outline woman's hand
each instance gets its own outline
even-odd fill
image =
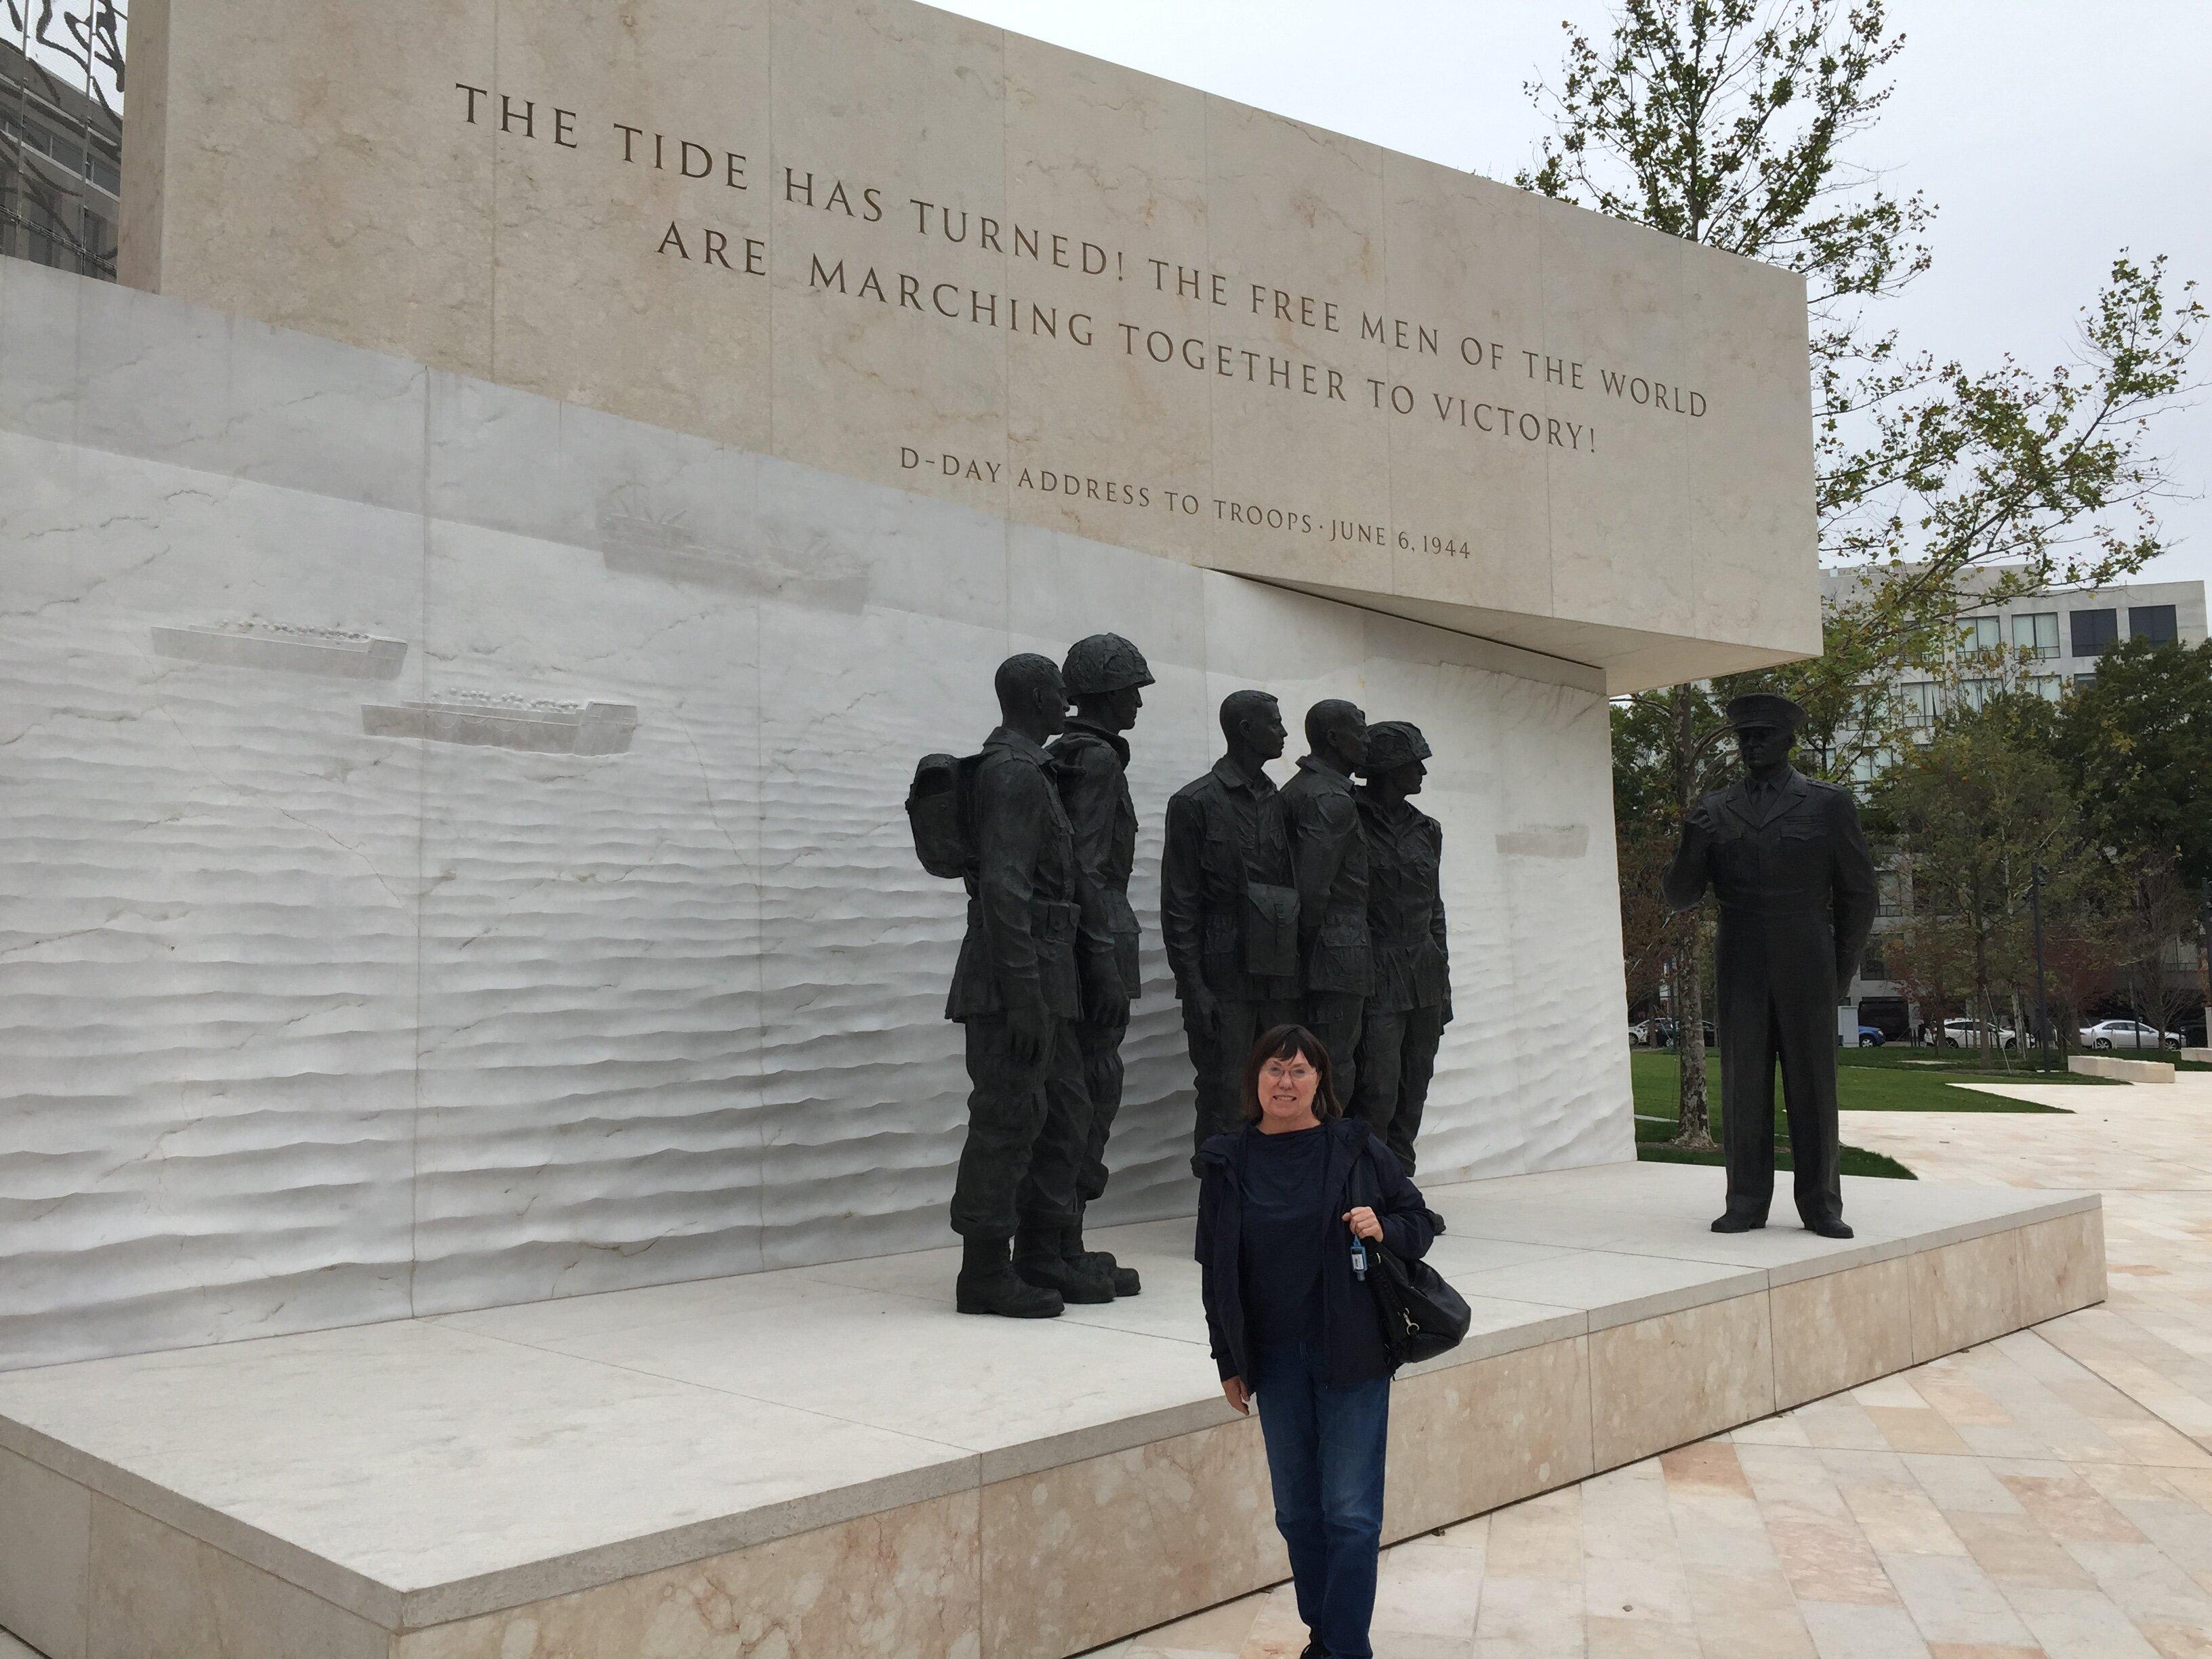
[[[1382,1227],[1372,1207],[1361,1206],[1346,1212],[1341,1218],[1359,1238],[1380,1243],[1384,1237]]]
[[[1241,1414],[1249,1414],[1251,1393],[1240,1376],[1231,1376],[1223,1380],[1222,1386],[1224,1396],[1228,1403]]]

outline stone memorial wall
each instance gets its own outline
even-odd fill
[[[1000,659],[1110,629],[1139,643],[1158,678],[1132,739],[1143,975],[1100,1223],[1188,1213],[1191,1073],[1158,929],[1164,803],[1218,754],[1220,698],[1260,686],[1297,721],[1323,696],[1419,726],[1436,750],[1421,805],[1442,822],[1454,1006],[1421,1137],[1424,1180],[1612,1162],[1632,1157],[1610,794],[1607,694],[1817,650],[1803,297],[1797,278],[896,0],[635,0],[618,9],[464,0],[268,11],[193,0],[132,6],[122,289],[0,260],[0,1368],[848,1258],[941,1243],[968,1096],[958,1030],[942,1019],[964,899],[918,868],[900,805],[919,756],[981,744]]]
[[[123,279],[168,295],[1090,538],[1318,591],[1607,668],[1616,690],[1817,650],[1803,283],[1798,277],[902,0],[639,0],[619,8],[456,1],[319,9],[282,20],[220,0],[140,0],[133,8]]]

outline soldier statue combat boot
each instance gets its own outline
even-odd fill
[[[1055,1291],[1029,1283],[1015,1273],[1009,1259],[1009,1240],[972,1237],[963,1237],[963,1262],[956,1283],[956,1308],[962,1314],[984,1314],[1018,1318],[1045,1318],[1057,1316],[1063,1311],[1063,1298]]]
[[[1088,1206],[1079,1201],[1077,1223],[1062,1232],[1063,1255],[1070,1261],[1086,1265],[1090,1271],[1105,1274],[1117,1299],[1141,1293],[1141,1279],[1136,1269],[1121,1267],[1110,1253],[1086,1249],[1084,1241],[1084,1211]]]
[[[1115,1298],[1109,1273],[1088,1258],[1070,1258],[1063,1254],[1061,1227],[1024,1224],[1018,1230],[1013,1244],[1013,1272],[1030,1285],[1049,1289],[1066,1302],[1080,1304],[1109,1304]]]

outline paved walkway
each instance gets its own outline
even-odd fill
[[[2212,1659],[2212,1073],[2185,1074],[2172,1086],[2023,1087],[2010,1092],[2073,1109],[2074,1115],[1847,1114],[1845,1140],[1894,1155],[1928,1178],[2105,1191],[2111,1297],[2106,1304],[1388,1550],[1374,1637],[1382,1659]],[[1097,1659],[1295,1659],[1304,1637],[1285,1589],[1243,1599],[1101,1650]]]

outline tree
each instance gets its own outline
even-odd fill
[[[2090,833],[2113,853],[2153,855],[2172,862],[2180,880],[2194,884],[2212,878],[2212,641],[2189,647],[2130,641],[2104,653],[2093,682],[2075,690],[2057,725],[2057,744],[2081,798]]]
[[[1570,26],[1562,83],[1528,88],[1553,125],[1522,186],[1806,276],[1810,308],[1818,531],[1822,556],[1866,566],[1869,578],[1826,618],[1822,658],[1718,684],[1717,690],[1779,689],[1808,708],[1808,768],[1839,781],[1904,738],[1893,690],[1900,669],[1947,660],[1963,603],[2070,580],[2108,580],[2138,567],[2159,545],[2149,507],[2166,482],[2144,441],[2148,422],[2174,398],[2202,313],[2189,287],[2171,296],[2163,262],[2116,259],[2106,288],[2085,312],[2079,362],[2034,377],[2009,361],[1990,372],[1899,355],[1895,335],[1867,326],[1865,311],[1927,269],[1928,204],[1888,194],[1852,155],[1889,96],[1887,70],[1904,46],[1874,0],[1623,0],[1602,46]],[[1668,750],[1653,768],[1669,780],[1678,819],[1711,777],[1721,738],[1713,687],[1675,686],[1632,698]],[[1683,1137],[1706,1136],[1702,1042],[1686,1020],[1681,1077]],[[1701,962],[1677,977],[1699,984]],[[2014,561],[2017,574],[1987,574]]]
[[[2058,721],[2054,744],[2082,804],[2087,836],[2108,869],[2116,961],[2125,965],[2135,1006],[2164,1029],[2196,995],[2212,1007],[2212,964],[2199,957],[2200,985],[2194,992],[2173,984],[2165,971],[2165,956],[2197,923],[2197,893],[2212,878],[2212,641],[2191,648],[2132,641],[2104,654],[2094,682],[2075,690]]]
[[[1901,955],[1923,979],[1942,976],[1970,994],[1968,1004],[1985,1060],[2001,1019],[1999,994],[2012,1003],[2033,971],[2027,889],[2033,867],[2045,866],[2052,890],[2069,894],[2084,877],[2076,811],[2061,765],[2047,749],[2020,735],[2036,719],[2032,710],[2007,705],[2039,700],[2001,698],[1988,709],[1943,724],[1930,740],[1902,754],[1873,787],[1874,817],[1894,836],[1911,881],[1916,909]]]

